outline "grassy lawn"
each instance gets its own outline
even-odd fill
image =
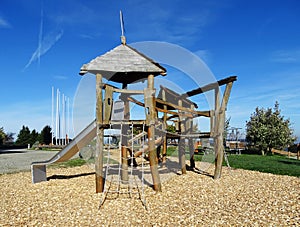
[[[265,156],[252,154],[243,154],[241,155],[229,155],[228,158],[231,167],[236,168],[258,171],[263,172],[276,174],[280,175],[284,175],[295,176],[300,177],[300,160],[290,159],[284,156],[276,155],[269,155]]]
[[[265,156],[254,154],[243,154],[241,155],[228,155],[229,164],[232,168],[236,168],[256,171],[276,174],[281,175],[286,175],[300,177],[300,160],[290,159],[284,156],[278,155],[269,155]],[[178,157],[178,147],[169,147],[167,153],[168,156]],[[204,159],[205,160],[203,153],[201,153],[194,156],[195,161],[200,161]],[[210,155],[209,160],[213,162],[213,154],[208,154]],[[186,159],[189,160],[189,155],[187,151],[186,155]],[[224,166],[227,165],[224,159]]]

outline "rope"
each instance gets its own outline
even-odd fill
[[[122,147],[123,141],[122,128],[123,126],[128,127],[128,124],[123,125],[121,121],[121,129],[119,147],[119,161],[117,166],[111,163],[111,149],[112,149],[110,137],[107,148],[107,155],[104,157],[107,157],[106,163],[105,178],[105,182],[103,194],[102,199],[99,206],[99,210],[101,208],[108,196],[108,194],[115,194],[115,200],[121,194],[128,194],[130,199],[134,194],[138,194],[141,201],[146,210],[147,210],[145,199],[144,190],[145,177],[144,176],[144,151],[142,157],[142,166],[140,170],[133,171],[134,169],[134,138],[135,140],[134,133],[134,123],[131,124],[131,133],[129,134],[131,137],[131,147],[125,147],[131,149],[131,154],[129,158],[131,162],[126,170],[129,175],[128,180],[124,181],[121,176],[123,171],[125,170],[122,164],[124,160],[128,161],[128,157],[122,157]],[[141,171],[141,190],[139,187],[135,174],[138,174],[139,171]],[[144,146],[144,134],[142,140],[142,146]],[[143,132],[145,129],[145,124],[143,124]],[[109,129],[112,129],[112,125],[111,123]]]

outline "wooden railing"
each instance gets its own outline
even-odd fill
[[[271,152],[272,152],[273,155],[275,153],[288,156],[290,159],[290,157],[294,157],[296,156],[299,161],[300,159],[300,154],[299,150],[297,153],[295,153],[288,151],[279,150],[272,148]]]

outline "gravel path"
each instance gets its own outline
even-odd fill
[[[103,195],[95,193],[94,172],[88,165],[80,167],[55,169],[49,168],[48,174],[52,179],[46,182],[31,185],[31,177],[29,172],[22,172],[14,174],[6,174],[0,175],[1,200],[0,209],[0,226],[300,226],[300,179],[296,177],[282,176],[243,170],[231,170],[225,167],[221,179],[215,181],[209,176],[190,171],[185,175],[174,175],[162,184],[163,193],[156,193],[148,186],[145,190],[145,197],[148,211],[143,205],[140,199],[134,196],[130,198],[125,194],[106,200],[99,211],[98,207]],[[208,174],[213,174],[213,168],[208,170]]]
[[[54,151],[29,150],[25,149],[15,149],[13,150],[0,150],[0,173],[12,173],[22,171],[29,171],[31,163],[37,161],[44,161],[49,159],[54,156],[56,152]]]

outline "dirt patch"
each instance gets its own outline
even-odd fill
[[[82,167],[53,169],[48,169],[48,176],[57,176],[46,182],[31,185],[31,176],[29,172],[22,172],[14,174],[6,174],[0,175],[1,200],[0,211],[0,220],[1,226],[99,226],[103,225],[122,226],[218,226],[267,226],[274,225],[295,226],[300,225],[300,179],[295,177],[282,176],[242,170],[232,170],[224,168],[222,178],[218,180],[214,180],[209,176],[190,171],[185,175],[174,175],[162,184],[163,193],[155,193],[148,185],[145,189],[146,210],[140,199],[134,196],[130,199],[128,195],[118,196],[114,199],[107,199],[99,211],[98,207],[103,195],[95,193],[95,177],[91,168],[87,165]],[[208,175],[213,173],[213,169],[208,169]]]

